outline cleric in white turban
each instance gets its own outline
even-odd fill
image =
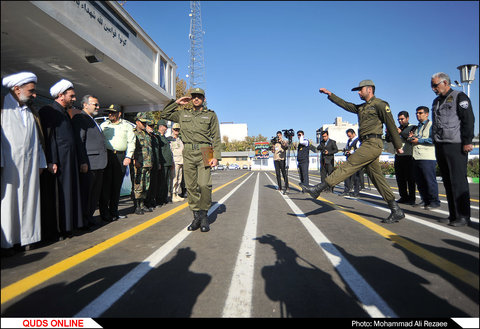
[[[28,83],[32,82],[37,83],[37,76],[34,74],[30,72],[20,72],[15,74],[14,74],[4,77],[2,81],[2,85],[7,88],[10,89],[16,86],[21,86]]]
[[[40,123],[36,123],[36,114],[29,106],[36,96],[36,88],[37,77],[31,72],[21,72],[3,78],[2,85],[11,90],[2,100],[1,149],[1,235],[1,247],[7,249],[17,244],[24,246],[41,241],[40,174],[40,169],[48,167],[41,143]]]
[[[50,93],[52,97],[57,98],[58,95],[63,93],[64,92],[68,89],[73,88],[73,84],[69,81],[65,79],[63,79],[59,81],[54,85],[50,88]]]

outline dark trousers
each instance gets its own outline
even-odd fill
[[[415,201],[415,181],[413,173],[413,157],[410,155],[402,155],[404,156],[395,155],[395,160],[394,165],[397,184],[399,191],[400,196],[403,200],[408,201]]]
[[[438,184],[436,180],[436,160],[414,160],[414,176],[422,201],[427,205],[434,203],[438,204],[440,203],[438,195]]]
[[[321,166],[320,170],[321,180],[323,182],[325,182],[325,178],[331,174],[333,172],[334,168],[334,157],[333,155],[329,156],[322,155],[321,162]],[[330,187],[330,191],[333,191],[333,187],[334,186]]]
[[[435,151],[436,157],[441,173],[446,192],[450,217],[451,220],[459,219],[461,217],[468,219],[470,218],[470,196],[467,178],[467,168],[468,154],[462,151],[462,145],[459,143],[435,143]]]
[[[118,217],[118,207],[121,188],[127,167],[122,164],[125,157],[125,152],[120,152],[114,153],[113,151],[107,150],[108,161],[107,166],[104,170],[102,188],[99,205],[100,212],[102,219],[110,219],[113,217]]]
[[[288,181],[288,177],[286,173],[286,165],[285,160],[274,160],[274,164],[276,175],[278,187],[279,190],[283,189],[282,188],[281,176],[282,174],[284,179],[285,185],[285,189],[289,188]]]
[[[155,207],[157,204],[157,198],[159,187],[159,176],[160,170],[158,169],[158,165],[153,165],[150,174],[150,183],[149,188],[147,192],[147,197],[145,201],[145,205],[148,207]]]
[[[97,170],[90,170],[86,173],[80,173],[80,182],[82,205],[82,210],[85,224],[89,223],[93,223],[93,215],[98,205],[101,193],[103,180],[103,175],[104,169]]]
[[[298,166],[300,178],[300,182],[306,185],[309,185],[309,171],[308,173],[309,164],[308,160],[306,161],[300,161],[298,162]]]
[[[163,204],[168,203],[168,194],[170,187],[170,183],[171,167],[173,166],[166,166],[162,164],[162,168],[159,170],[158,181],[159,187],[158,185],[157,196],[157,204]]]
[[[358,194],[360,190],[361,178],[361,174],[364,172],[361,170],[359,170],[349,177],[344,181],[344,192],[348,192],[352,190],[353,189],[354,194]]]

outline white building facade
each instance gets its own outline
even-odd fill
[[[38,76],[37,90],[38,98],[45,103],[52,101],[49,92],[50,87],[62,78],[69,80],[74,84],[77,96],[77,107],[83,95],[90,94],[97,96],[103,109],[114,103],[121,105],[126,112],[161,110],[171,99],[175,99],[176,65],[162,49],[150,38],[121,5],[115,1],[1,1],[1,77],[21,71],[31,71]]]
[[[220,128],[221,140],[223,143],[224,137],[227,137],[229,142],[240,141],[244,141],[245,139],[248,135],[248,126],[246,123],[242,123],[236,124],[232,122],[223,122],[219,124]]]

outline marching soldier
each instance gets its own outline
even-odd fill
[[[372,80],[363,80],[352,91],[358,90],[359,97],[366,102],[357,105],[345,101],[326,89],[320,88],[320,93],[328,94],[328,99],[337,105],[352,113],[357,113],[359,122],[359,133],[362,144],[352,155],[348,157],[347,161],[341,165],[321,183],[310,187],[301,184],[303,190],[307,192],[315,199],[319,196],[321,192],[339,183],[349,177],[364,166],[368,175],[383,198],[387,203],[392,213],[385,219],[381,221],[384,223],[394,223],[405,217],[403,212],[396,202],[390,187],[382,173],[379,161],[379,157],[383,149],[383,143],[382,138],[383,126],[384,122],[391,136],[393,144],[398,153],[403,153],[401,140],[396,127],[391,111],[387,102],[375,97],[375,86]]]
[[[137,126],[135,130],[136,144],[135,150],[133,155],[134,181],[134,194],[135,214],[144,214],[144,211],[151,212],[152,210],[144,207],[144,202],[147,196],[147,191],[149,190],[150,180],[150,173],[152,166],[152,144],[150,135],[146,131],[146,126],[151,123],[145,112],[137,113],[136,120],[136,124]]]
[[[210,231],[207,212],[211,205],[212,195],[212,183],[210,170],[210,166],[216,166],[221,156],[221,145],[219,125],[217,116],[214,111],[208,109],[204,106],[205,96],[204,89],[196,88],[191,91],[191,97],[186,96],[171,102],[163,109],[161,117],[168,120],[179,123],[182,134],[182,139],[185,144],[183,154],[185,183],[187,190],[187,196],[190,209],[193,211],[194,218],[191,224],[187,229],[191,231],[200,228],[202,232],[206,232]],[[179,105],[186,105],[189,101],[192,101],[194,109],[185,109],[177,110]]]

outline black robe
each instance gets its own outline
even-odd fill
[[[85,154],[82,150],[81,141],[74,131],[69,114],[57,101],[43,107],[38,111],[45,136],[45,153],[47,164],[58,164],[57,174],[51,174],[47,169],[42,173],[41,182],[42,224],[42,236],[49,238],[54,238],[68,234],[75,228],[83,227],[82,211],[79,178],[79,164],[86,163]]]

